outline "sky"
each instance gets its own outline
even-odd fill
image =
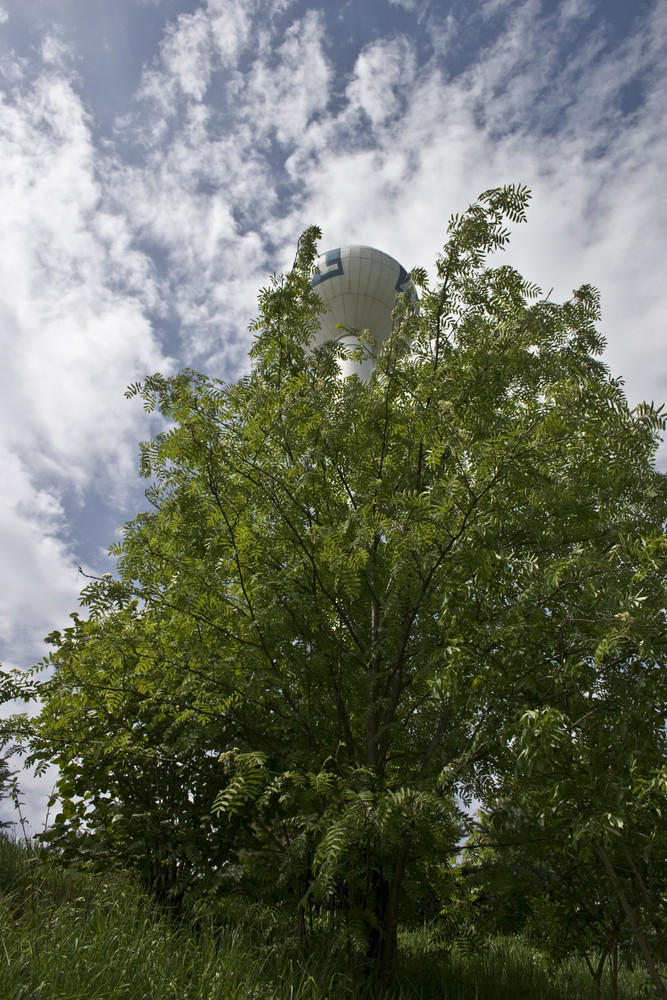
[[[527,225],[517,228],[504,259],[560,301],[585,282],[601,289],[607,364],[624,380],[630,402],[667,400],[666,314],[667,4],[646,0],[229,0],[0,0],[0,467],[0,660],[5,668],[28,668],[46,656],[45,634],[67,625],[87,573],[113,572],[107,551],[122,524],[147,507],[138,473],[138,443],[156,430],[137,399],[125,400],[125,387],[152,372],[174,373],[186,365],[231,382],[246,370],[257,294],[273,272],[289,269],[300,232],[313,223],[323,230],[322,250],[348,243],[376,245],[408,269],[420,265],[432,273],[452,213],[462,211],[485,189],[508,183],[527,184],[533,194]],[[42,825],[52,772],[38,784],[23,776],[25,811],[35,830]],[[656,462],[667,469],[666,448]]]

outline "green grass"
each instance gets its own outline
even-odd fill
[[[542,951],[522,938],[514,936],[496,936],[486,941],[474,950],[461,950],[455,945],[450,949],[439,951],[428,932],[405,932],[402,936],[403,968],[409,974],[403,995],[428,1000],[539,1000],[586,1000],[593,997],[592,981],[583,961],[578,957],[572,957],[553,965]],[[643,968],[619,970],[618,1000],[649,1000],[654,994]],[[403,977],[399,971],[399,983]]]
[[[348,1000],[361,997],[359,985],[338,970],[324,954],[303,961],[270,914],[231,908],[223,928],[201,920],[195,928],[166,916],[120,871],[102,875],[61,867],[27,848],[0,838],[0,996],[5,1000],[218,1000]],[[551,970],[540,952],[519,938],[494,938],[471,953],[439,945],[432,934],[425,930],[405,932],[401,939],[401,962],[395,985],[386,991],[385,1000],[584,1000],[592,995],[591,980],[580,961],[570,960]],[[647,1000],[651,995],[644,973],[622,970],[618,1000]]]

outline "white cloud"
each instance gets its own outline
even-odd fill
[[[108,181],[118,202],[123,203],[138,236],[159,247],[167,262],[160,292],[178,317],[184,346],[189,355],[215,353],[216,372],[229,376],[243,368],[247,361],[249,306],[269,267],[265,250],[255,229],[244,230],[239,219],[276,208],[276,197],[268,166],[261,156],[227,136],[211,137],[208,112],[192,107],[168,147],[150,153],[141,165],[116,172]]]
[[[412,11],[417,9],[421,0],[389,0],[389,4],[400,7],[408,11]]]
[[[219,59],[223,67],[235,67],[242,52],[248,51],[254,39],[261,34],[271,33],[276,19],[294,4],[296,0],[205,0]]]
[[[203,98],[211,78],[213,49],[211,28],[206,14],[202,9],[193,14],[182,14],[173,25],[169,26],[161,47],[161,67],[146,74],[144,81],[144,91],[147,96],[160,93],[163,105],[167,99],[172,100],[176,87],[187,97],[199,101]],[[170,87],[166,90],[162,90],[165,79],[169,79]]]
[[[103,209],[89,125],[80,100],[66,77],[47,71],[13,101],[0,102],[0,139],[4,151],[0,168],[0,198],[4,207],[0,223],[0,285],[4,291],[0,306],[3,360],[0,377],[0,453],[5,483],[0,500],[0,532],[4,566],[0,589],[0,628],[10,656],[31,655],[28,634],[50,629],[74,603],[79,587],[75,558],[66,541],[67,528],[61,495],[91,489],[120,500],[127,485],[134,483],[136,442],[148,429],[143,415],[122,397],[127,383],[165,364],[145,312],[153,294],[151,268],[146,258],[132,247],[127,219]]]
[[[76,596],[80,589],[75,558],[59,535],[64,525],[64,513],[58,497],[54,492],[36,486],[20,456],[3,447],[0,453],[3,471],[2,504],[0,508],[0,550],[4,554],[0,563],[0,628],[5,646],[2,659],[6,668],[21,653],[24,643],[30,645],[50,631],[76,606]]]
[[[254,16],[259,5],[251,0],[236,0],[208,0],[208,8],[210,19],[211,29],[222,64],[227,67],[235,65],[239,56],[248,44],[254,24]]]
[[[168,32],[158,61],[143,78],[137,117],[146,154],[140,163],[116,169],[107,177],[110,190],[132,220],[135,232],[165,253],[168,267],[163,292],[180,320],[180,332],[190,355],[209,355],[217,373],[236,375],[246,364],[250,339],[247,330],[257,292],[271,268],[263,230],[271,217],[280,211],[278,188],[280,172],[271,154],[274,141],[286,152],[298,147],[326,110],[330,95],[331,67],[324,53],[324,19],[313,11],[290,25],[281,37],[273,34],[272,21],[280,5],[208,2],[208,27],[202,10],[192,18],[181,17]],[[200,88],[182,81],[191,80],[198,57],[192,39],[208,47]],[[230,68],[243,50],[254,54],[244,75]],[[204,80],[209,84],[211,66],[218,67],[211,83],[218,96],[200,102]]]
[[[558,13],[562,23],[581,21],[587,20],[594,13],[594,5],[592,0],[561,0]]]
[[[258,57],[254,61],[247,78],[244,105],[240,118],[262,136],[275,134],[279,142],[286,147],[299,142],[314,117],[325,110],[329,101],[331,68],[324,52],[324,22],[319,14],[309,11],[304,18],[296,21],[289,27],[281,44],[274,48],[272,36],[267,33],[263,38]]]
[[[214,70],[234,71],[242,54],[261,46],[260,38],[270,36],[273,21],[294,0],[208,0],[194,14],[182,14],[167,27],[157,57],[149,68],[145,69],[137,96],[144,104],[152,103],[157,113],[153,115],[152,127],[148,128],[145,118],[141,115],[143,137],[150,145],[164,140],[166,124],[181,111],[181,99],[203,101]],[[226,87],[230,95],[234,90],[234,79],[227,76]]]
[[[137,370],[153,367],[160,357],[143,305],[151,299],[151,268],[145,257],[130,248],[126,221],[101,210],[101,195],[88,125],[80,101],[67,81],[58,76],[44,76],[17,103],[0,105],[0,133],[4,147],[0,189],[6,209],[0,222],[3,253],[0,262],[0,281],[5,291],[2,304],[6,342],[2,402],[8,427],[17,413],[24,414],[19,424],[15,420],[10,439],[13,447],[24,447],[28,437],[39,440],[41,454],[34,458],[35,464],[50,463],[72,478],[87,478],[92,452],[117,466],[128,437],[135,432],[134,420],[122,398],[123,388]]]
[[[410,88],[414,80],[416,59],[413,47],[407,39],[399,35],[397,39],[376,41],[360,53],[355,65],[352,79],[346,91],[351,107],[356,108],[366,114],[374,126],[387,121],[401,110],[400,96]]]
[[[72,53],[70,47],[54,34],[49,34],[43,38],[41,48],[41,54],[43,63],[54,69],[63,69],[71,59]]]

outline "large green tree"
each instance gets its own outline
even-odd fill
[[[118,578],[90,582],[82,597],[89,614],[53,637],[53,670],[34,742],[34,755],[57,759],[63,772],[57,838],[84,826],[92,837],[159,869],[161,842],[186,878],[290,901],[303,939],[326,911],[333,928],[380,978],[394,965],[398,920],[446,892],[449,862],[462,835],[462,798],[490,799],[515,764],[516,742],[526,735],[526,712],[568,711],[609,660],[638,676],[664,653],[663,582],[667,490],[652,462],[663,418],[651,405],[630,410],[621,387],[602,364],[597,293],[585,285],[563,304],[552,303],[509,266],[490,266],[486,256],[507,244],[506,222],[523,222],[529,192],[513,186],[487,192],[460,217],[453,217],[432,289],[419,268],[411,273],[420,290],[420,309],[399,298],[394,329],[369,380],[340,379],[335,345],[308,349],[322,306],[309,281],[318,231],[304,233],[293,269],[261,292],[251,373],[229,386],[187,370],[171,379],[156,375],[129,390],[163,415],[168,428],[141,449],[150,509],[126,525],[118,547]],[[651,597],[652,619],[634,620],[639,588]]]

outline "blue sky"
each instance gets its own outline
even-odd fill
[[[625,381],[630,401],[667,399],[666,312],[667,6],[650,0],[354,0],[322,4],[282,0],[0,0],[0,337],[0,460],[5,471],[0,506],[0,657],[5,666],[29,667],[47,652],[41,639],[77,608],[78,567],[95,574],[114,569],[105,552],[120,524],[146,505],[137,472],[137,443],[152,431],[139,403],[123,399],[124,387],[152,371],[173,372],[186,364],[231,381],[245,369],[257,293],[271,272],[289,267],[300,231],[313,222],[324,230],[322,248],[357,242],[377,246],[405,265],[432,268],[452,212],[463,210],[483,189],[509,182],[525,183],[534,191],[528,225],[517,231],[506,258],[558,300],[586,281],[601,288],[608,363]],[[43,813],[43,788],[28,784],[29,813],[37,826]]]

